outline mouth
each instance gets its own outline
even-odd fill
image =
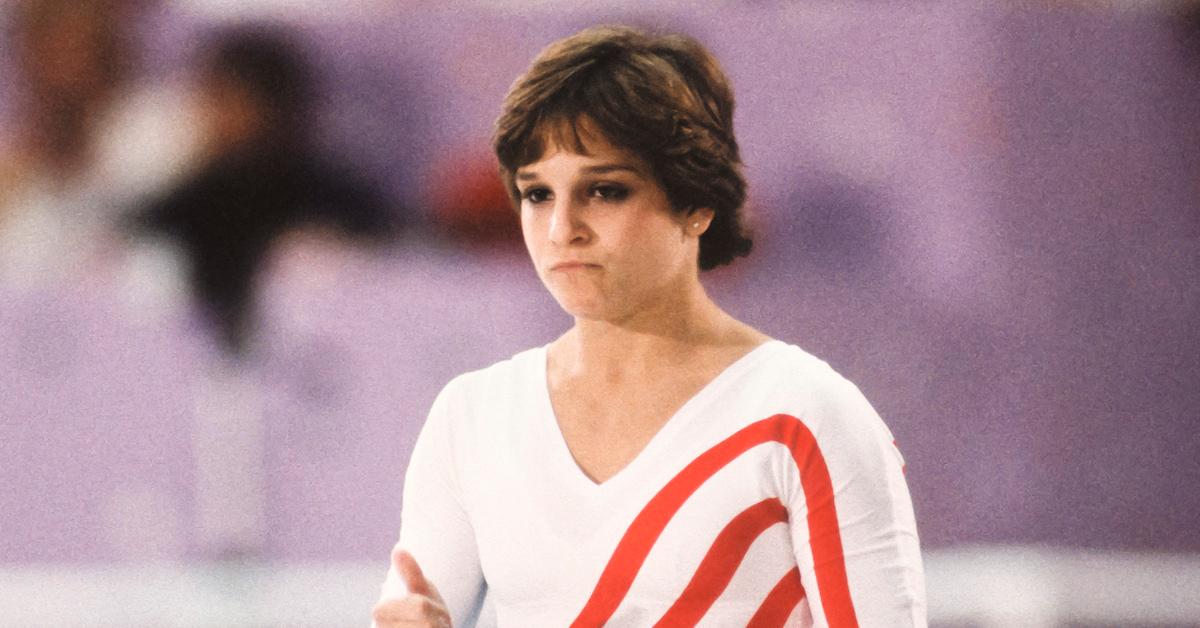
[[[551,271],[559,271],[563,272],[574,271],[578,271],[592,269],[599,269],[601,265],[579,261],[563,261],[553,264],[550,268]]]

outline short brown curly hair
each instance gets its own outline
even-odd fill
[[[748,254],[753,243],[743,224],[741,209],[747,192],[733,126],[734,99],[729,83],[713,56],[697,40],[681,35],[653,36],[628,27],[606,26],[590,28],[554,43],[543,50],[509,90],[495,128],[494,145],[503,182],[516,206],[520,197],[514,181],[516,170],[540,159],[549,140],[586,154],[581,132],[596,128],[610,143],[633,152],[648,164],[675,211],[683,212],[709,207],[715,215],[700,241],[699,266],[706,271]]]

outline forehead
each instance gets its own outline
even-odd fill
[[[581,162],[595,162],[618,163],[643,169],[646,164],[633,150],[616,144],[592,122],[584,117],[573,121],[559,120],[544,123],[538,127],[532,135],[526,163],[516,169],[519,174],[536,168],[541,163],[559,155],[569,155],[579,157]]]

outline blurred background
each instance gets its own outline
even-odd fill
[[[693,7],[681,2],[459,1],[5,0],[0,18],[0,626],[358,626],[367,624],[397,531],[403,469],[428,405],[448,378],[551,340],[571,323],[542,289],[526,259],[490,153],[489,133],[505,90],[543,45],[588,25],[616,22],[695,35],[721,59],[738,95],[736,122],[750,186],[756,252],[705,280],[719,304],[768,333],[804,347],[856,382],[890,425],[904,454],[926,557],[931,623],[936,626],[1200,626],[1200,53],[1200,5],[1170,1],[810,2],[732,0]]]

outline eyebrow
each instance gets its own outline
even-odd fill
[[[644,176],[642,170],[631,164],[619,163],[607,163],[583,168],[582,172],[587,175],[606,174],[614,172],[629,172],[639,176]],[[521,181],[530,181],[538,179],[536,173],[522,172],[519,168],[514,179]]]

